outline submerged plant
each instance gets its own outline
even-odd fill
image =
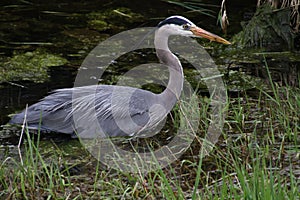
[[[34,51],[30,51],[23,53],[16,53],[10,58],[9,58],[4,62],[0,64],[0,82],[23,81],[43,82],[48,79],[48,68],[52,66],[61,66],[69,62],[64,58],[57,55],[51,54],[42,49],[37,49]]]
[[[189,10],[191,12],[197,12],[208,16],[211,17],[215,18],[215,11],[214,11],[210,8],[215,8],[220,6],[217,5],[205,3],[201,3],[203,2],[200,0],[180,1],[182,0],[161,0],[171,4],[177,5]]]

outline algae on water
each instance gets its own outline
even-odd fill
[[[90,13],[87,15],[88,21],[87,20],[88,26],[89,28],[94,29],[100,31],[105,31],[110,30],[119,31],[127,29],[127,26],[134,23],[143,21],[145,19],[144,18],[141,14],[135,13],[129,9],[127,8],[120,8],[116,9],[109,9],[104,11],[98,12],[94,12]]]
[[[54,66],[60,66],[66,64],[68,61],[64,58],[60,57],[60,56],[48,53],[44,50],[38,49],[32,52],[18,53],[15,52],[13,56],[7,59],[0,63],[0,82],[23,81],[43,82],[47,80],[49,76],[47,72],[49,67]]]

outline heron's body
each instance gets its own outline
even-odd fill
[[[95,132],[97,124],[91,120],[98,119],[100,125],[104,132],[105,133],[110,133],[110,137],[119,136],[129,136],[128,132],[134,134],[141,130],[148,123],[150,118],[156,116],[153,109],[150,113],[151,106],[159,102],[159,95],[153,93],[145,90],[130,87],[109,85],[96,85],[94,86],[88,86],[72,88],[62,89],[57,90],[53,93],[47,96],[39,102],[29,107],[27,111],[26,121],[30,129],[39,129],[43,131],[50,131],[71,134],[75,132],[73,130],[88,127],[90,132]],[[83,127],[80,127],[80,123],[76,125],[74,124],[74,120],[72,115],[74,111],[72,106],[78,103],[77,112],[82,111],[82,120],[89,120],[83,123]],[[131,123],[128,120],[128,116],[124,115],[127,108],[121,103],[127,101],[126,96],[127,93],[132,93],[129,103],[130,105],[130,118],[137,125],[130,127]],[[14,116],[13,123],[22,124],[24,119],[25,111]],[[127,133],[120,129],[116,123],[127,123],[128,131]],[[112,96],[118,98],[118,102],[113,102],[114,108],[111,107],[112,103]],[[93,105],[89,105],[91,102],[96,105],[94,108]],[[97,116],[91,116],[92,113],[96,113]],[[77,98],[72,96],[75,92]],[[160,119],[152,119],[153,122]],[[95,98],[94,102],[90,101]]]
[[[197,36],[207,37],[209,39],[228,44],[229,42],[217,36],[203,30],[197,27],[191,22],[185,18],[178,16],[174,16],[166,19],[159,24],[155,34],[155,46],[157,55],[160,61],[169,67],[169,81],[165,90],[160,94],[155,94],[149,91],[144,90],[131,87],[108,85],[99,85],[60,89],[47,96],[39,102],[31,106],[26,110],[16,115],[12,118],[11,123],[20,124],[25,120],[29,128],[70,134],[78,133],[81,138],[98,137],[133,136],[152,135],[147,132],[155,129],[171,110],[179,98],[183,84],[183,73],[181,65],[177,57],[168,49],[168,38],[170,35]]]

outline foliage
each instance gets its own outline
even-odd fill
[[[274,9],[278,9],[289,8],[291,9],[290,20],[290,24],[295,33],[300,31],[300,16],[299,12],[300,0],[280,0],[282,1],[276,0],[258,0],[257,5],[258,7],[263,5],[265,4],[269,4]]]
[[[294,48],[293,36],[290,30],[289,21],[289,11],[286,9],[280,10],[275,12],[269,5],[265,5],[258,8],[256,12],[250,21],[242,24],[244,30],[234,37],[237,43],[238,41],[238,45],[245,47],[254,47],[265,48],[269,51],[280,51]]]

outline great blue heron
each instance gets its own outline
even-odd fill
[[[32,129],[39,129],[42,131],[47,131],[74,134],[74,132],[80,132],[80,137],[94,137],[100,135],[94,132],[101,131],[100,137],[131,136],[135,135],[138,136],[146,130],[152,129],[162,121],[177,102],[183,87],[183,70],[180,61],[170,50],[168,46],[168,37],[171,35],[176,35],[192,37],[200,37],[225,44],[231,44],[227,40],[204,30],[198,27],[189,20],[181,16],[171,16],[160,22],[156,28],[154,42],[157,56],[162,63],[168,66],[169,70],[169,80],[166,88],[161,94],[155,94],[149,91],[130,87],[111,85],[99,85],[78,87],[55,90],[53,93],[47,96],[39,102],[30,106],[27,110],[15,115],[9,122],[15,124],[22,124],[25,118],[25,113],[27,113],[26,120],[27,126]],[[125,99],[126,94],[130,94],[129,108],[126,108],[125,103],[129,99]],[[77,113],[79,120],[75,121],[72,115]],[[94,105],[88,105],[94,97]],[[95,122],[101,128],[95,128]],[[74,92],[81,95],[74,96]],[[89,116],[94,111],[94,116]]]

